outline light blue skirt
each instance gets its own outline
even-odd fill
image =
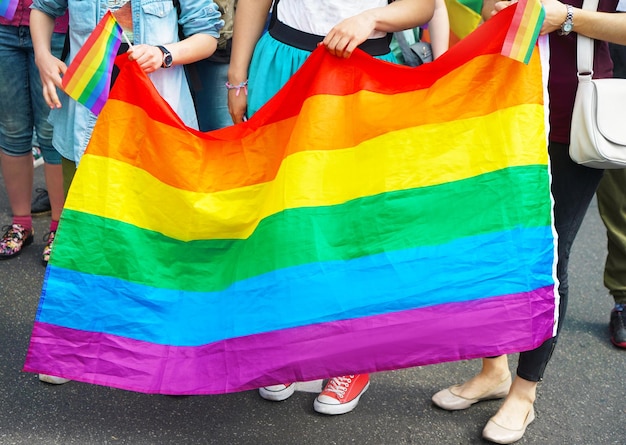
[[[270,98],[274,96],[302,65],[311,52],[290,46],[275,39],[267,31],[256,45],[249,70],[248,91],[248,106],[247,115],[251,116],[263,106]],[[394,63],[399,63],[394,54],[390,52],[376,58]]]

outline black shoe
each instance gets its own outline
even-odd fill
[[[613,309],[611,313],[609,328],[610,332],[610,338],[612,343],[617,347],[626,349],[626,311],[622,310]]]
[[[51,212],[51,206],[47,190],[42,188],[37,188],[36,191],[38,194],[33,200],[31,204],[31,214],[34,216],[38,216],[47,214]]]

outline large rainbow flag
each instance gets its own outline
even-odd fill
[[[186,128],[135,63],[120,57],[121,72],[99,119],[70,191],[46,276],[24,370],[147,393],[210,394],[245,390],[288,381],[300,381],[531,350],[553,335],[555,320],[554,248],[541,64],[536,50],[527,66],[500,54],[514,8],[508,8],[435,62],[414,69],[378,61],[358,51],[348,60],[333,57],[320,47],[277,95],[246,123],[205,134]]]

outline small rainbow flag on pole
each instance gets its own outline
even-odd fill
[[[516,5],[515,13],[503,45],[502,51],[502,55],[506,56],[527,64],[529,61],[539,34],[545,16],[545,12],[540,0],[519,0]]]
[[[19,0],[0,0],[0,16],[5,18],[8,20],[12,20],[14,16],[18,6]]]
[[[117,51],[122,41],[122,28],[109,10],[101,20],[71,63],[62,80],[63,89],[68,95],[91,110],[94,114],[98,115],[107,99],[109,94],[112,69]]]
[[[335,57],[319,47],[285,86],[247,122],[205,134],[186,128],[138,66],[120,57],[121,70],[72,183],[46,275],[24,370],[136,391],[169,394],[212,394],[239,391],[275,384],[512,353],[535,348],[553,336],[556,318],[554,242],[540,53],[536,50],[527,66],[499,54],[514,11],[499,13],[433,63],[414,68],[385,63],[357,50],[349,59]]]

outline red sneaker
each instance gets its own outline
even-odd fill
[[[272,401],[282,401],[288,399],[295,391],[296,383],[288,383],[282,384],[269,386],[260,388],[259,391],[260,396],[264,399]]]
[[[324,414],[333,415],[343,414],[352,411],[357,405],[361,396],[369,387],[369,374],[362,374],[360,375],[352,375],[337,377],[329,380],[323,391],[319,394],[314,403],[314,411]]]

